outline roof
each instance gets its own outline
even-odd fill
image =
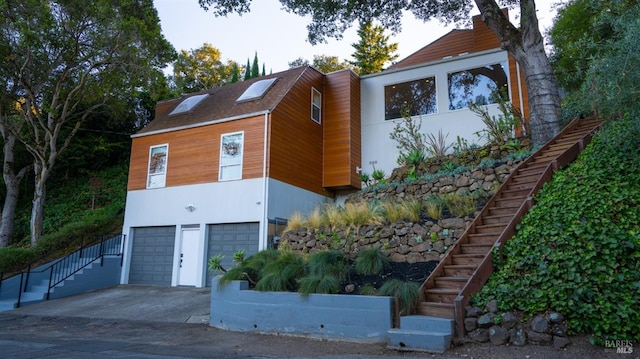
[[[175,99],[159,102],[156,107],[155,119],[133,136],[134,137],[181,128],[195,127],[201,124],[241,117],[252,114],[272,111],[305,71],[309,71],[312,67],[306,66],[300,67],[261,77],[226,85],[195,93],[191,93]],[[270,78],[278,78],[261,98],[238,103],[236,100],[254,83]],[[186,99],[205,94],[209,94],[189,111],[174,115],[169,114]]]

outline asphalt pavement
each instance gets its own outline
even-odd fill
[[[123,285],[70,297],[42,302],[0,313],[0,358],[90,358],[94,359],[109,358],[403,358],[416,356],[434,358],[441,357],[422,353],[402,353],[386,349],[383,344],[330,341],[315,338],[232,332],[209,327],[210,293],[209,288],[193,288]]]

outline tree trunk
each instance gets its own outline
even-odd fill
[[[48,178],[48,170],[45,168],[40,169],[41,166],[36,164],[35,175],[35,184],[30,223],[31,241],[31,246],[35,246],[40,238],[43,230],[44,206],[46,198],[46,182]]]
[[[18,171],[18,174],[15,173],[15,144],[17,139],[15,134],[7,128],[13,125],[4,121],[9,120],[0,116],[0,132],[4,141],[3,150],[3,179],[5,184],[6,192],[0,223],[0,248],[3,248],[11,244],[14,230],[15,212],[18,200],[20,185],[21,182],[31,166],[27,166]]]
[[[497,35],[501,42],[501,47],[509,52],[516,60],[524,73],[528,94],[530,113],[529,121],[531,129],[532,142],[537,145],[543,144],[555,136],[562,129],[562,122],[560,100],[556,79],[545,51],[543,38],[538,26],[534,0],[520,0],[520,29],[512,25],[494,0],[475,0],[486,24]]]

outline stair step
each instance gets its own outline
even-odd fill
[[[481,217],[482,224],[485,225],[489,225],[496,224],[505,225],[509,223],[513,217],[513,213],[505,213],[507,214],[490,215],[486,215]]]
[[[441,354],[450,348],[453,335],[453,333],[416,331],[414,330],[394,329],[390,329],[388,332],[389,342],[387,348],[402,351],[415,351]]]
[[[461,244],[460,246],[461,250],[461,254],[479,254],[486,255],[490,252],[493,247],[493,244]]]
[[[458,295],[460,289],[452,288],[431,288],[425,290],[425,301],[435,302],[452,303]]]
[[[476,225],[475,228],[474,234],[485,234],[490,233],[497,234],[499,235],[505,227],[506,227],[507,223],[499,223],[495,224],[490,224]]]
[[[444,276],[471,276],[476,269],[478,265],[466,264],[464,265],[446,265],[442,268],[444,268]]]
[[[454,321],[450,319],[432,316],[416,315],[409,315],[400,317],[400,328],[404,330],[429,331],[442,332],[448,332],[452,333],[454,330]]]
[[[529,195],[533,187],[527,186],[523,188],[511,188],[503,189],[500,193],[504,196],[514,196]]]
[[[444,277],[435,277],[435,288],[444,288],[455,289],[459,290],[467,283],[470,277],[464,276],[460,276],[448,277],[442,276]],[[471,263],[466,263],[462,265],[475,265],[477,264]]]
[[[456,254],[452,255],[452,264],[456,265],[459,264],[466,264],[479,265],[484,258],[486,254],[480,254],[476,253],[474,254]]]
[[[421,302],[418,306],[417,311],[418,314],[422,315],[453,319],[454,317],[454,305],[451,303],[422,302]]]
[[[489,217],[490,216],[510,215],[514,215],[521,205],[523,203],[519,203],[517,204],[512,205],[514,206],[508,206],[490,207],[488,210]]]

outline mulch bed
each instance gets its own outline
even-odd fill
[[[439,261],[430,261],[426,262],[418,262],[414,263],[398,262],[390,262],[389,266],[384,271],[378,275],[372,275],[364,276],[353,273],[350,274],[345,285],[352,284],[356,287],[351,293],[347,293],[343,287],[343,294],[358,294],[361,288],[366,285],[370,285],[377,289],[387,280],[395,278],[405,281],[413,281],[420,285],[424,282],[437,265]]]

